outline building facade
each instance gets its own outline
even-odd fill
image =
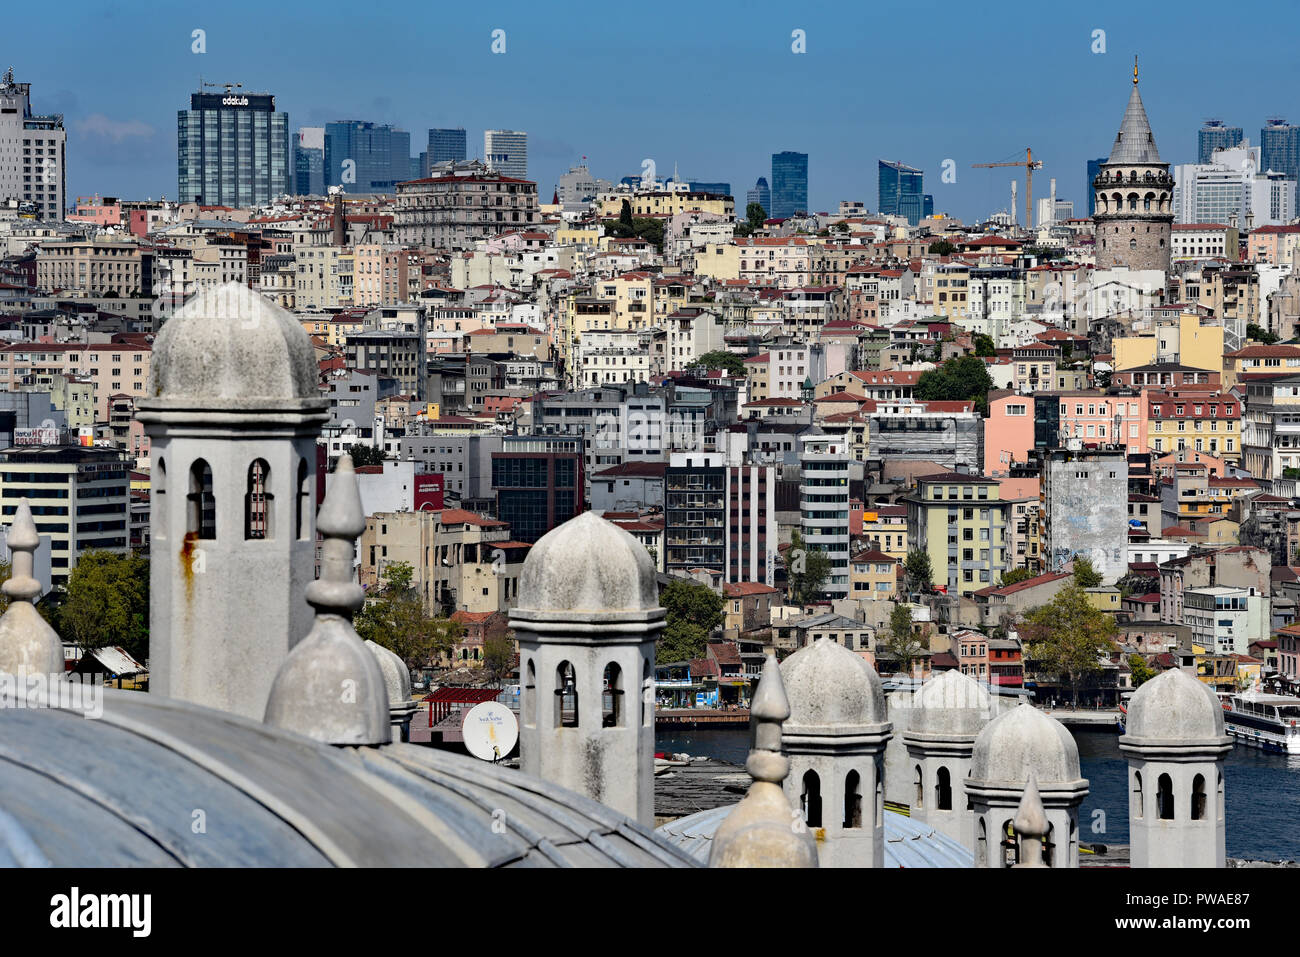
[[[786,219],[798,212],[808,212],[808,154],[791,151],[772,154],[771,208],[767,210],[771,219]]]
[[[527,132],[512,130],[484,130],[484,159],[487,165],[503,176],[521,179],[527,179]]]
[[[0,80],[0,202],[11,199],[19,202],[19,216],[27,215],[38,221],[60,221],[67,205],[66,186],[66,134],[61,114],[42,115],[33,113],[30,98],[30,84],[16,82],[11,67]]]
[[[264,205],[293,188],[288,114],[276,110],[273,94],[243,94],[228,86],[226,93],[192,93],[189,110],[178,110],[178,196],[181,202],[238,207]]]

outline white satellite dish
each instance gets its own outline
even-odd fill
[[[465,715],[462,725],[463,740],[468,751],[481,760],[492,761],[504,758],[512,751],[518,739],[518,722],[512,710],[494,701],[487,701],[472,707]]]

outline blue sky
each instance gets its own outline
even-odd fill
[[[481,151],[484,127],[524,129],[530,134],[529,173],[547,200],[559,175],[585,154],[595,175],[611,179],[640,172],[647,157],[666,175],[676,163],[683,178],[730,181],[740,195],[760,175],[770,175],[770,153],[790,149],[809,153],[810,205],[816,211],[853,198],[876,208],[876,159],[898,159],[923,169],[937,208],[968,220],[1007,206],[1012,170],[974,170],[969,164],[1014,159],[1028,144],[1045,166],[1035,178],[1036,196],[1056,177],[1059,196],[1081,204],[1086,159],[1108,154],[1129,93],[1133,53],[1141,54],[1142,92],[1163,159],[1173,163],[1195,161],[1196,129],[1210,115],[1243,127],[1253,142],[1270,114],[1300,122],[1300,62],[1292,49],[1300,20],[1295,0],[1278,3],[1018,3],[700,3],[498,2],[494,4],[328,0],[306,3],[64,2],[7,8],[3,65],[33,84],[35,109],[63,113],[69,133],[69,194],[176,196],[176,115],[202,78],[272,92],[295,129],[345,117],[395,123],[409,130],[417,153],[429,127],[464,126],[471,155]],[[945,158],[955,161],[957,182],[939,181]],[[206,31],[206,54],[191,52],[195,29]],[[1106,53],[1092,53],[1093,30],[1105,30]],[[505,53],[492,53],[492,31],[505,30]],[[806,53],[791,52],[795,29],[805,31]]]

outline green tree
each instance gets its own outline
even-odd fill
[[[144,661],[149,653],[149,560],[136,554],[124,555],[102,550],[90,550],[82,554],[70,575],[56,615],[55,627],[64,639],[75,643],[85,652],[108,646],[120,646],[139,661]]]
[[[1261,343],[1267,345],[1275,344],[1279,341],[1279,337],[1258,324],[1252,323],[1247,323],[1247,338]]]
[[[1089,602],[1087,594],[1076,582],[1072,582],[1055,595],[1051,602],[1032,610],[1025,616],[1021,631],[1026,639],[1026,657],[1045,673],[1070,686],[1073,701],[1077,704],[1079,684],[1084,677],[1101,670],[1100,657],[1113,649],[1118,629],[1113,617],[1097,609]]]
[[[947,256],[957,252],[957,247],[949,241],[940,239],[931,243],[928,248],[928,253],[943,256]]]
[[[800,533],[796,530],[792,535],[791,546],[787,553],[787,577],[792,597],[800,604],[807,604],[817,599],[821,594],[823,588],[831,573],[830,559],[823,550],[807,547],[804,542]]]
[[[981,413],[987,412],[987,394],[992,385],[992,380],[985,363],[978,356],[966,355],[948,360],[936,369],[924,372],[919,378],[914,389],[914,396],[921,400],[973,401]]]
[[[714,350],[703,354],[687,366],[687,370],[698,370],[703,371],[715,369],[725,370],[732,378],[743,378],[745,374],[744,359],[735,353],[725,350]]]
[[[665,224],[663,220],[654,218],[637,218],[633,224],[633,235],[650,243],[662,252]]]
[[[905,578],[908,584],[909,591],[917,591],[932,586],[933,572],[929,555],[925,550],[917,548],[909,551],[904,563]]]
[[[894,661],[898,673],[907,674],[911,672],[913,663],[921,657],[921,652],[928,647],[927,642],[914,633],[912,607],[907,604],[898,601],[891,611],[889,628],[884,634],[880,645],[883,656]]]
[[[378,593],[367,601],[354,617],[354,628],[363,639],[372,640],[397,654],[412,669],[422,667],[432,658],[449,654],[457,640],[465,634],[464,625],[448,618],[431,618],[425,614],[422,599],[413,584],[413,568],[409,562],[393,562],[385,568]]]
[[[980,333],[976,333],[973,338],[975,350],[974,354],[978,357],[992,357],[996,355],[996,349],[994,340],[990,336]]]
[[[675,579],[662,590],[659,603],[667,610],[666,624],[657,645],[656,659],[664,662],[681,661],[702,657],[709,637],[722,622],[724,603],[722,597],[705,585]]]
[[[368,445],[354,444],[347,447],[347,453],[351,456],[354,467],[378,465],[382,466],[385,460],[385,455],[383,450]]]
[[[634,226],[632,210],[628,199],[623,199],[620,210],[619,221],[620,225],[630,232]]]
[[[514,661],[514,642],[509,633],[491,635],[485,640],[483,651],[483,665],[492,683],[499,684],[510,671]]]
[[[1134,653],[1129,655],[1128,660],[1133,688],[1138,687],[1156,675],[1156,671],[1150,666],[1142,655]]]
[[[1096,571],[1090,559],[1081,555],[1075,555],[1073,559],[1073,574],[1075,582],[1082,588],[1096,588],[1102,584],[1103,576]]]
[[[766,220],[768,217],[767,212],[761,204],[756,202],[747,204],[746,211],[746,223],[751,232],[756,232],[762,229]]]
[[[1030,569],[1023,567],[1018,567],[1010,570],[1002,575],[1001,582],[1002,586],[1012,585],[1035,577],[1034,573]]]

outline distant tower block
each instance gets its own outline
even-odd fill
[[[1233,744],[1225,733],[1222,706],[1209,686],[1176,668],[1145,682],[1131,698],[1126,734],[1119,738],[1119,746],[1128,761],[1131,861],[1133,867],[1222,867],[1226,866],[1223,761]]]
[[[782,728],[782,748],[790,762],[790,772],[784,783],[786,794],[816,839],[820,867],[882,867],[884,862],[883,800],[884,750],[891,736],[892,725],[885,717],[884,693],[877,673],[861,656],[824,637],[790,655],[780,666],[792,713]]]
[[[1048,822],[1045,841],[1045,864],[1053,868],[1078,868],[1078,808],[1088,792],[1088,780],[1081,778],[1077,745],[1065,727],[1030,704],[1023,704],[989,721],[975,741],[966,792],[975,814],[975,867],[1005,868],[1017,863],[1017,844],[1012,824],[1017,815],[1032,772]]]
[[[561,785],[607,805],[649,826],[653,823],[654,690],[655,640],[664,626],[665,610],[658,606],[655,566],[646,548],[624,530],[587,511],[544,535],[532,548],[519,575],[519,603],[509,617],[520,647],[520,670],[523,687],[520,736],[520,760],[523,771]]]
[[[262,720],[274,676],[290,650],[312,628],[313,614],[304,597],[314,569],[316,438],[327,415],[327,402],[320,397],[314,351],[299,322],[245,286],[232,283],[204,290],[174,314],[155,341],[148,398],[139,400],[137,417],[152,440],[151,507],[151,692]]]

